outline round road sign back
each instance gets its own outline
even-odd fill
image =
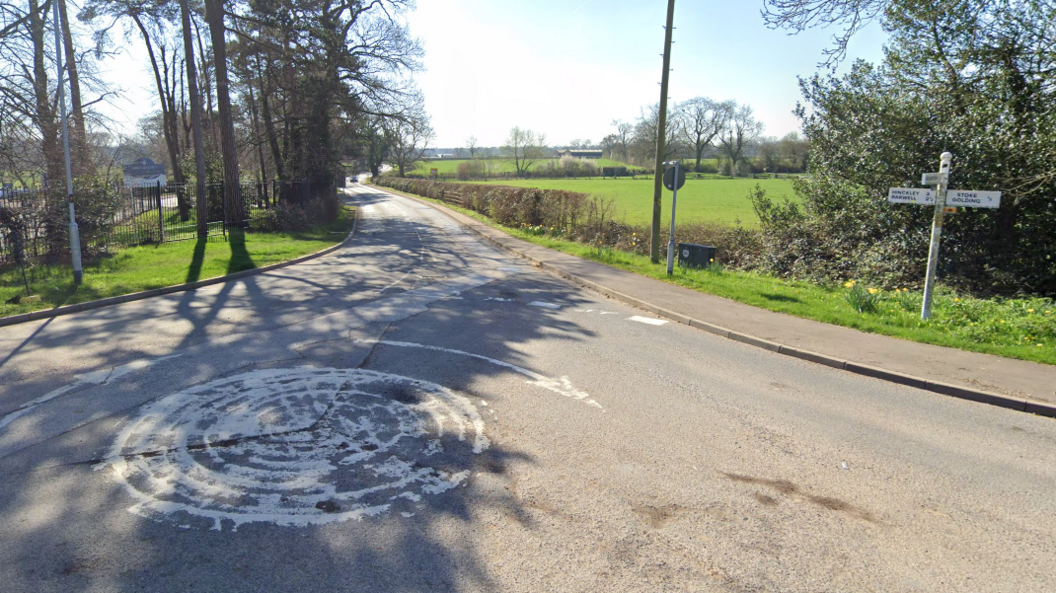
[[[670,167],[665,170],[663,177],[663,185],[669,190],[673,191],[681,188],[684,186],[686,178],[685,170],[679,166],[678,173],[677,188],[675,185],[675,167]]]

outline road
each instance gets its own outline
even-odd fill
[[[155,591],[966,591],[1053,591],[1056,579],[1056,422],[904,387],[777,355],[663,320],[567,284],[492,248],[426,204],[357,186],[348,196],[362,214],[357,235],[347,247],[314,261],[216,286],[0,330],[0,587],[4,592]]]

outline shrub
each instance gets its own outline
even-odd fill
[[[484,178],[487,174],[486,166],[483,161],[477,160],[473,160],[460,163],[457,168],[457,173],[458,179],[464,181],[472,179],[479,179]]]
[[[443,201],[451,201],[451,194],[459,195],[464,206],[509,227],[527,229],[536,234],[559,235],[582,243],[645,254],[649,252],[649,225],[630,225],[613,219],[616,212],[614,200],[582,193],[530,188],[518,188],[494,185],[463,184],[382,177],[376,183],[405,192]],[[763,245],[758,231],[741,227],[732,227],[716,223],[691,223],[676,227],[677,241],[711,245],[716,247],[724,266],[739,269],[750,269],[763,260],[760,251]],[[667,246],[668,229],[664,227],[660,245]]]
[[[340,204],[336,196],[329,192],[303,205],[286,202],[281,202],[274,208],[267,210],[259,210],[254,212],[250,222],[251,230],[259,232],[297,232],[306,231],[318,225],[334,221],[338,215]]]
[[[91,182],[76,191],[75,210],[81,242],[82,254],[85,258],[105,252],[107,245],[106,237],[114,228],[114,219],[117,209],[117,198],[110,189],[99,183]],[[48,255],[51,260],[69,255],[69,213],[68,204],[64,196],[57,192],[47,196],[44,223]]]

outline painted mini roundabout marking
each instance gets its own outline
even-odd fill
[[[409,517],[423,500],[456,488],[470,476],[471,457],[489,448],[482,418],[468,398],[437,384],[396,375],[360,369],[299,368],[258,370],[210,382],[175,393],[144,407],[139,417],[127,424],[116,438],[107,460],[96,468],[110,470],[137,502],[129,510],[139,515],[191,527],[210,523],[218,531],[227,522],[234,530],[244,523],[263,522],[289,526],[323,524],[399,512]]]
[[[428,381],[371,370],[304,367],[254,370],[185,389],[142,407],[138,416],[123,426],[106,457],[95,469],[109,471],[136,501],[128,510],[138,515],[188,528],[209,526],[220,531],[226,523],[234,530],[245,523],[267,523],[285,526],[309,526],[397,513],[409,518],[430,503],[431,498],[461,486],[469,477],[474,457],[489,448],[481,414],[467,396]],[[366,342],[396,347],[424,349],[469,357],[505,367],[530,379],[527,383],[600,409],[600,405],[564,378],[552,379],[509,363],[461,351],[413,343],[379,340]]]

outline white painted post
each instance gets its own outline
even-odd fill
[[[944,152],[940,157],[940,179],[936,188],[933,223],[921,315],[921,320],[926,320],[930,317],[932,302],[932,296],[937,268],[947,191],[949,183],[948,178],[953,154],[949,152]]]
[[[667,276],[673,275],[673,266],[675,246],[675,220],[677,197],[678,185],[680,177],[680,161],[675,161],[675,165],[673,189],[672,206],[670,230],[667,257]]]

